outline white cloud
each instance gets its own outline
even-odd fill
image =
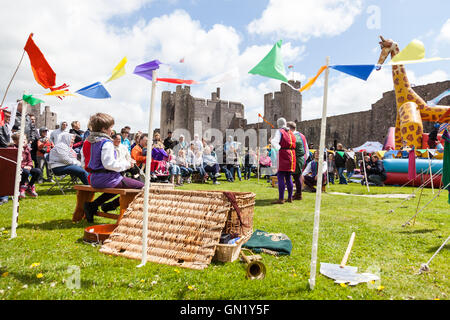
[[[448,19],[444,24],[441,29],[439,34],[437,38],[437,40],[443,42],[450,43],[450,19]]]
[[[271,0],[269,4],[262,14],[261,18],[253,21],[248,25],[248,32],[261,35],[274,34],[292,39],[298,39],[305,41],[312,37],[335,36],[344,32],[354,23],[355,17],[361,13],[362,9],[362,0],[298,0],[294,1],[288,0]]]
[[[127,75],[105,85],[113,98],[109,100],[97,100],[79,96],[66,98],[62,101],[54,97],[42,98],[58,116],[58,122],[78,120],[86,127],[89,116],[96,112],[107,112],[116,119],[116,130],[127,124],[134,130],[147,131],[148,112],[150,100],[151,83],[140,77],[131,74],[136,65],[156,58],[172,66],[161,66],[159,76],[188,78],[196,80],[203,80],[235,70],[228,82],[220,84],[207,84],[191,86],[191,91],[194,96],[207,98],[217,86],[221,86],[223,99],[243,102],[246,108],[246,116],[253,108],[263,108],[263,94],[279,89],[279,82],[252,76],[247,73],[270,49],[273,44],[245,47],[240,51],[241,35],[231,26],[217,24],[206,30],[183,9],[148,20],[142,19],[127,27],[119,27],[109,22],[118,15],[125,15],[153,2],[140,0],[126,1],[74,1],[68,2],[23,0],[3,4],[0,14],[0,57],[0,84],[6,86],[17,64],[29,33],[34,32],[34,39],[57,75],[56,84],[69,83],[71,92],[97,81],[106,81],[114,67],[124,56],[128,56]],[[47,93],[33,79],[28,57],[26,55],[8,94],[7,102],[13,103],[25,90],[32,94]],[[283,44],[282,53],[286,63],[291,64],[301,60],[305,50],[304,46],[298,47],[288,42]],[[157,93],[153,127],[159,127],[161,90],[175,91],[175,86],[159,83]],[[178,63],[183,56],[186,63]],[[14,26],[13,33],[9,26]]]

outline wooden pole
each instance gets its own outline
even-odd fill
[[[6,97],[11,84],[21,64],[24,57],[25,51],[26,50],[24,50],[18,65],[12,77],[9,82],[4,95],[1,102],[0,107],[2,107]]]
[[[257,140],[257,179],[258,185],[260,181],[260,166],[259,162],[260,158],[260,135],[259,118],[258,116],[257,127],[257,135],[258,133]]]
[[[149,136],[148,143],[150,143],[150,148],[147,144],[148,153],[147,151],[146,162],[145,178],[144,193],[143,218],[142,246],[142,255],[141,264],[136,267],[142,267],[146,265],[147,259],[148,237],[148,208],[150,183],[150,177],[151,173],[150,170],[151,166],[152,142],[152,134],[153,128],[152,128],[154,105],[156,93],[156,70],[152,70],[152,84],[151,101],[149,115],[148,134]]]
[[[362,153],[363,166],[365,179],[367,188],[369,193],[370,193],[369,183],[368,180],[366,170],[366,168],[364,156],[364,152],[362,150],[361,154]]]
[[[22,154],[23,152],[26,120],[27,104],[25,101],[22,101],[21,123],[20,128],[20,133],[18,147],[16,166],[15,183],[14,189],[13,204],[13,208],[11,230],[11,239],[16,238],[17,236],[16,232],[18,220],[19,208],[19,190],[21,178],[21,172]]]
[[[323,101],[322,119],[321,126],[321,132],[319,148],[319,161],[317,179],[317,187],[315,205],[315,211],[313,233],[312,249],[311,260],[310,273],[310,277],[309,281],[310,289],[313,290],[315,286],[317,263],[318,240],[319,232],[320,212],[322,189],[323,173],[323,156],[325,144],[326,125],[327,115],[328,82],[329,72],[329,56],[326,59],[326,64],[327,68],[325,74],[324,92]]]
[[[353,245],[355,237],[355,232],[353,232],[350,239],[347,249],[341,262],[340,267],[340,268],[344,268],[347,262]]]

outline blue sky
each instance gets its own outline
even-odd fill
[[[263,94],[279,89],[280,82],[247,73],[270,49],[277,40],[283,39],[284,66],[295,65],[295,78],[304,82],[314,75],[329,55],[333,64],[376,64],[380,52],[378,35],[394,39],[403,49],[413,38],[423,41],[428,56],[450,57],[450,2],[434,0],[422,1],[412,0],[382,1],[354,0],[213,0],[127,0],[62,1],[50,0],[18,0],[13,3],[5,3],[0,14],[0,41],[7,45],[0,47],[0,87],[5,88],[20,56],[23,44],[30,32],[57,74],[57,82],[69,82],[73,91],[97,81],[107,80],[113,68],[124,56],[128,56],[127,75],[106,85],[113,98],[107,101],[98,101],[81,97],[59,100],[48,97],[46,101],[58,114],[59,120],[80,120],[84,127],[92,110],[112,113],[119,127],[128,124],[139,130],[145,130],[148,117],[149,83],[131,74],[136,65],[152,59],[158,59],[171,65],[159,69],[161,76],[187,78],[197,80],[220,79],[219,83],[206,83],[191,86],[191,94],[208,99],[217,86],[222,87],[222,99],[244,102],[248,122],[256,122],[256,113],[263,112]],[[381,72],[374,72],[367,82],[331,70],[330,85],[329,115],[366,110],[393,87],[389,68],[383,68]],[[449,80],[449,61],[408,65],[407,71],[412,83],[419,84]],[[26,58],[6,100],[12,102],[24,90],[37,94],[46,92],[34,82],[29,67],[29,62]],[[314,87],[303,94],[303,119],[311,119],[320,117],[324,79],[320,78]],[[159,127],[159,98],[162,90],[175,90],[175,85],[159,84],[154,127]],[[40,15],[41,19],[32,19],[35,13]],[[184,56],[185,64],[177,63]]]

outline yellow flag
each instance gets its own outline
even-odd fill
[[[414,40],[411,42],[401,51],[393,58],[391,62],[396,63],[394,62],[403,61],[420,60],[425,58],[425,49],[424,45],[421,41],[417,40]]]
[[[50,92],[45,94],[45,95],[50,96],[75,96],[75,95],[67,91],[63,90],[57,90]]]
[[[125,75],[125,64],[127,63],[127,59],[125,56],[113,70],[112,75],[105,83],[109,82],[110,81],[115,80],[119,78],[124,75]]]

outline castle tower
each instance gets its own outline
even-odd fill
[[[278,118],[283,117],[288,121],[300,122],[302,119],[301,115],[302,107],[302,96],[300,92],[291,88],[288,84],[282,83],[279,91],[272,93],[268,93],[264,95],[264,118],[276,126],[276,122]],[[289,84],[295,88],[299,89],[301,85],[300,81],[289,80]],[[265,122],[262,127],[267,128],[271,127]]]

